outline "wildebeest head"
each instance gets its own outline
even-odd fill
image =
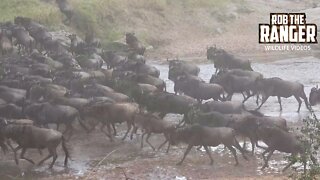
[[[317,85],[316,87],[314,87],[312,88],[310,93],[309,98],[310,105],[314,106],[315,105],[320,102],[320,88],[319,90]]]
[[[138,40],[136,37],[134,32],[128,33],[130,32],[126,33],[126,42],[127,44],[131,44],[137,42]]]
[[[8,125],[8,121],[4,118],[0,118],[0,129]]]
[[[207,48],[207,59],[209,60],[213,60],[215,56],[216,56],[219,51],[220,50],[215,47],[217,46],[212,47],[214,46],[209,46],[211,47]]]

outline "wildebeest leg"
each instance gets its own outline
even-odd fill
[[[265,96],[267,97],[263,97],[262,101],[259,107],[255,109],[255,111],[259,110],[262,106],[267,100],[269,97],[270,96]]]
[[[281,97],[279,96],[277,96],[279,105],[280,105],[280,111],[282,111]]]
[[[258,107],[259,103],[259,94],[257,94],[256,97],[256,104]]]
[[[108,138],[109,136],[110,141],[113,142],[113,139],[111,134],[108,134],[111,132],[107,133],[104,129],[104,128],[106,124],[102,124],[102,127],[101,125],[100,129]]]
[[[181,161],[177,163],[177,165],[181,165],[183,162],[185,158],[190,151],[192,149],[193,145],[189,144],[185,152]]]
[[[79,116],[78,120],[80,125],[84,130],[85,128],[85,130],[88,134],[90,131],[86,126],[81,118]]]
[[[206,146],[204,146],[204,148],[206,151],[206,152],[210,159],[210,165],[212,165],[214,161],[212,157],[211,153],[208,147]]]
[[[242,148],[241,147],[238,141],[236,140],[238,139],[234,139],[234,144],[232,145],[236,147],[236,149],[238,149],[241,153],[242,155],[245,160],[249,160],[248,159],[245,154],[245,150]]]
[[[163,146],[168,142],[167,138],[158,148],[159,151],[162,147]],[[169,142],[169,144],[170,144],[170,143]]]
[[[124,139],[126,138],[128,133],[129,133],[131,129],[133,124],[131,122],[127,121],[127,126],[128,128],[123,138],[122,139],[122,140],[126,140]]]
[[[149,142],[149,139],[151,135],[150,131],[147,135],[146,140],[146,141],[151,147],[155,152],[155,149],[153,145]]]
[[[38,164],[38,166],[42,165],[43,163],[44,162],[53,156],[53,155],[50,149],[48,147],[48,152],[49,152],[48,156],[41,160]]]
[[[71,134],[69,136],[68,139],[69,140],[73,134],[73,129],[74,129],[71,123],[67,124],[66,123],[66,128],[64,132],[62,133],[65,134],[68,132]]]
[[[143,133],[141,137],[141,148],[143,148],[143,145],[144,135],[148,133],[144,132]]]
[[[23,148],[21,154],[20,155],[20,159],[24,159],[33,164],[35,164],[32,160],[24,157],[25,151],[26,153],[27,148]]]
[[[57,155],[56,148],[52,148],[52,149],[48,151],[52,151],[51,152],[53,156],[53,160],[49,167],[51,169],[53,166],[57,158]]]
[[[23,148],[19,146],[17,147],[13,150],[14,154],[15,162],[18,166],[19,162],[19,161],[17,157],[17,151]]]
[[[226,98],[227,101],[231,101],[233,94],[234,93],[228,93],[227,97]]]
[[[242,103],[245,103],[250,97],[254,96],[254,94],[251,94],[247,95],[247,97],[244,97],[244,99]]]
[[[60,123],[56,123],[56,128],[58,132],[60,125]]]
[[[298,97],[300,96],[295,95],[294,96],[298,102],[299,104],[297,112],[300,112],[300,107],[301,109],[302,100]]]
[[[136,134],[138,129],[139,128],[134,125],[133,130],[131,132],[130,138],[132,141],[133,137],[134,132]]]
[[[282,172],[286,171],[290,166],[297,162],[297,158],[293,158],[294,160],[289,163],[287,164],[289,165],[287,165],[283,168]],[[295,157],[297,155],[293,154],[291,156]]]
[[[165,140],[158,148],[159,151],[162,147],[163,146],[167,143],[169,138],[167,134],[165,133],[164,132]],[[170,143],[169,144],[170,146]]]
[[[237,166],[239,164],[238,159],[236,153],[236,151],[233,147],[228,145],[229,146],[226,145],[229,150],[230,150],[233,155],[235,159],[236,163],[235,165]]]
[[[112,123],[113,133],[114,136],[118,135],[117,134],[115,126],[115,123]]]
[[[268,148],[262,153],[263,158],[265,162],[262,168],[260,169],[263,170],[265,168],[269,166],[268,163],[269,160],[275,150],[270,150],[272,149]],[[268,152],[270,152],[267,157],[268,158],[265,158],[265,154]]]

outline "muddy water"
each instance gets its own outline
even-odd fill
[[[39,178],[50,177],[65,174],[69,177],[82,177],[87,175],[92,169],[96,169],[100,165],[106,168],[104,171],[113,170],[117,165],[130,166],[134,164],[131,171],[135,171],[134,166],[142,161],[152,161],[151,165],[154,167],[150,174],[149,178],[158,179],[185,179],[184,173],[177,173],[174,164],[183,153],[183,149],[175,147],[170,156],[164,153],[154,152],[149,148],[139,149],[140,138],[135,138],[133,141],[127,140],[123,142],[119,140],[111,144],[103,134],[96,130],[96,132],[89,134],[79,133],[68,143],[71,150],[72,160],[69,164],[69,168],[65,169],[62,164],[64,156],[60,149],[58,160],[52,170],[47,170],[47,164],[41,167],[33,166],[21,159],[19,167],[14,164],[12,152],[6,155],[0,154],[0,179]],[[305,91],[308,97],[312,85],[320,84],[319,70],[320,66],[320,60],[311,57],[307,57],[302,59],[290,59],[269,63],[253,63],[253,70],[260,72],[266,77],[278,77],[292,81],[297,81],[305,85]],[[276,97],[270,97],[260,111],[267,115],[276,116],[281,116],[293,123],[301,122],[301,119],[309,114],[303,103],[300,114],[296,112],[298,104],[293,96],[282,100],[283,112],[279,112],[279,105]],[[251,162],[254,169],[250,174],[259,175],[273,173],[283,166],[287,162],[280,158],[270,161],[270,170],[262,172],[259,169],[262,161],[259,155],[257,157],[258,165]],[[168,74],[168,65],[157,63],[151,63],[161,71],[160,77],[166,81],[168,91],[173,93],[173,83],[167,78]],[[201,71],[199,76],[208,82],[212,74],[215,70],[213,64],[200,64]],[[233,160],[231,154],[223,150],[223,146],[218,146],[217,148],[213,148],[214,152],[228,161],[228,164],[232,164]],[[32,157],[38,161],[42,158],[37,152],[30,150],[26,157]],[[244,105],[249,109],[254,109],[256,106],[252,98]],[[151,141],[160,144],[163,139],[158,136],[154,136]],[[168,115],[165,119],[170,120],[181,118],[181,116],[175,115]],[[121,125],[118,140],[122,136],[126,126]],[[206,166],[194,167],[189,164],[185,170],[190,166],[194,169],[200,168],[204,170],[209,168]],[[242,96],[237,95],[232,99],[235,101],[242,101]],[[313,107],[319,116],[320,107]],[[193,156],[197,159],[199,152],[192,152]],[[106,160],[102,161],[110,152],[114,152]],[[276,153],[274,157],[282,157],[280,153]],[[222,166],[226,163],[220,163],[223,165],[216,165],[216,169]],[[162,159],[169,165],[163,165]],[[261,154],[261,150],[257,150],[257,154]],[[57,176],[60,178],[65,176]],[[48,153],[44,151],[44,154]]]
[[[310,92],[310,91],[316,84],[320,84],[320,80],[319,73],[320,63],[319,59],[312,57],[305,57],[307,58],[292,59],[288,59],[274,62],[266,63],[253,63],[252,65],[254,70],[263,74],[265,78],[272,77],[279,77],[285,80],[294,81],[304,84],[305,88],[305,92],[308,97]],[[265,104],[261,107],[261,112],[267,115],[274,116],[281,116],[292,122],[296,122],[301,119],[308,115],[308,111],[305,106],[303,102],[300,113],[297,113],[298,103],[294,97],[282,98],[282,102],[283,110],[281,113],[279,110],[279,105],[276,97],[270,97]],[[207,82],[210,80],[211,76],[215,71],[213,64],[202,64],[197,66],[199,66],[201,70],[199,76]],[[168,79],[168,66],[164,65],[154,65],[162,71],[160,77],[166,81],[167,85],[167,89],[169,92],[173,92],[173,82]],[[256,106],[252,98],[245,104],[248,109],[255,109]],[[236,95],[233,97],[233,101],[242,101],[243,99],[241,95]],[[320,109],[318,106],[313,108],[318,112]]]

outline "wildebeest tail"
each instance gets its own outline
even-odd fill
[[[66,142],[64,141],[66,141],[63,135],[62,137],[62,146],[63,150],[65,153],[65,157],[64,166],[67,166],[68,161],[68,157],[69,159],[70,157],[68,150],[66,146]]]

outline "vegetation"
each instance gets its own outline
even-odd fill
[[[177,18],[180,16],[184,16],[181,12],[192,9],[203,8],[207,8],[216,9],[223,6],[230,1],[220,0],[69,0],[70,4],[74,7],[75,15],[70,26],[67,26],[61,22],[65,17],[59,10],[54,0],[0,0],[0,21],[12,21],[17,16],[23,16],[30,17],[44,24],[52,29],[64,29],[74,31],[83,36],[87,31],[92,32],[101,39],[105,46],[108,42],[117,40],[124,36],[124,32],[131,31],[140,26],[141,23],[144,23],[145,19],[150,16],[150,21],[156,21],[159,17],[159,22],[168,14],[176,13]],[[148,37],[147,32],[149,29],[145,30],[139,31],[139,36],[144,42]],[[171,16],[168,16],[166,20],[175,18]]]
[[[304,145],[305,151],[305,155],[301,157],[290,157],[289,160],[292,161],[296,161],[300,163],[303,167],[303,172],[301,173],[296,173],[291,175],[290,177],[295,179],[304,180],[310,180],[319,179],[320,177],[320,165],[317,161],[317,157],[319,157],[320,137],[320,123],[314,112],[311,112],[311,117],[309,117],[303,120],[303,125],[300,130],[303,135],[301,139]]]

